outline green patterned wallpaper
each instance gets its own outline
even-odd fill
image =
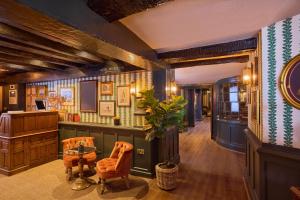
[[[300,110],[298,110],[289,105],[283,98],[280,92],[278,83],[281,72],[287,62],[292,58],[300,53],[300,14],[291,18],[286,19],[269,26],[262,29],[262,70],[263,84],[262,82],[263,100],[263,141],[265,142],[292,147],[300,148]]]
[[[113,124],[113,120],[112,117],[107,117],[99,116],[99,112],[95,113],[88,113],[80,112],[79,86],[79,82],[85,80],[98,80],[98,82],[105,82],[112,81],[114,84],[114,95],[112,96],[100,95],[100,84],[98,84],[98,104],[100,100],[116,100],[117,86],[130,85],[131,82],[136,82],[136,86],[139,90],[146,89],[150,89],[152,86],[152,72],[148,71],[136,71],[138,72],[127,73],[123,73],[116,75],[90,77],[70,79],[43,82],[31,83],[27,85],[48,85],[48,91],[56,91],[58,95],[60,88],[64,88],[73,87],[75,93],[74,106],[62,106],[62,109],[66,110],[70,113],[79,113],[82,122],[99,123]],[[116,114],[120,117],[121,121],[121,125],[126,126],[139,126],[144,124],[144,117],[135,117],[134,113],[136,105],[136,99],[134,95],[131,95],[131,107],[118,107],[116,104]]]

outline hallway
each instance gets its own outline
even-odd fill
[[[244,185],[243,179],[244,161],[244,155],[242,154],[227,150],[220,146],[210,139],[210,118],[205,118],[204,120],[198,123],[195,127],[180,135],[180,151],[181,161],[179,175],[178,186],[176,190],[169,192],[163,191],[152,185],[150,185],[148,195],[144,198],[156,200],[161,199],[180,199],[215,200],[236,200],[240,200],[247,199],[246,191]],[[150,184],[155,184],[155,181],[151,181]]]

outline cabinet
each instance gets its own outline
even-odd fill
[[[215,85],[214,84],[213,102],[212,139],[216,140],[216,142],[223,146],[237,151],[244,152],[245,150],[245,135],[243,130],[247,127],[248,115],[247,98],[246,85],[244,85],[239,81],[239,77],[232,77],[217,81]]]
[[[58,136],[57,132],[58,126],[58,116],[57,112],[48,112],[23,112],[10,114],[6,113],[2,114],[0,118],[0,173],[7,175],[11,175],[44,163],[57,159],[58,141]]]

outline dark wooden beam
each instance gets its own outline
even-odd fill
[[[78,56],[73,55],[69,55],[58,53],[53,51],[47,50],[40,48],[34,47],[29,45],[23,44],[20,42],[18,42],[4,38],[0,36],[0,46],[3,47],[7,47],[13,49],[22,51],[38,55],[43,56],[51,57],[71,62],[75,62],[81,64],[86,64],[91,63],[91,62],[78,57]],[[94,64],[97,62],[93,62]]]
[[[144,11],[144,10],[156,7],[166,2],[171,1],[172,0],[153,0],[149,1],[141,0],[88,0],[87,5],[95,12],[107,20],[107,21],[112,22],[123,18],[132,14]]]
[[[66,69],[68,69],[64,66],[55,64],[42,61],[41,60],[24,58],[20,59],[20,57],[16,56],[9,55],[1,53],[0,54],[0,61],[3,62],[11,64],[14,64],[27,66],[31,66],[37,69],[41,69],[56,70],[62,71]]]
[[[159,58],[164,60],[168,62],[169,63],[175,63],[188,59],[203,58],[214,57],[223,56],[242,53],[252,51],[256,49],[257,45],[257,39],[255,38],[250,38],[248,39],[240,40],[231,42],[212,45],[200,47],[181,50],[159,53],[158,56]]]
[[[7,0],[0,0],[0,22],[23,30],[50,40],[78,50],[79,52],[75,55],[81,56],[85,56],[85,54],[91,54],[106,59],[118,60],[140,68],[141,69],[167,68],[166,64],[160,62],[156,62],[144,58],[108,43],[80,31],[69,26],[63,24],[54,20],[15,1]],[[9,32],[5,34],[9,36]]]
[[[171,66],[171,68],[179,68],[196,66],[203,65],[223,64],[226,63],[245,63],[249,61],[249,56],[247,55],[243,55],[239,56],[233,57],[217,58],[200,59],[190,60],[170,64]]]
[[[20,60],[24,59],[22,58],[32,59],[36,59],[42,61],[51,63],[55,64],[72,68],[74,67],[78,67],[82,66],[78,64],[73,62],[65,61],[58,59],[46,56],[42,56],[37,54],[34,54],[13,49],[0,46],[0,52],[1,54],[5,54],[11,56],[19,57]]]
[[[14,64],[9,64],[5,62],[0,62],[0,68],[2,68],[6,69],[10,71],[18,71],[22,72],[31,71],[35,69],[35,70],[38,68],[33,67],[20,65]]]
[[[36,47],[55,52],[60,53],[64,55],[76,55],[85,59],[96,62],[103,62],[103,59],[100,58],[87,52],[78,51],[78,50],[68,46],[62,44],[58,42],[53,41],[20,29],[16,28],[0,22],[0,36],[11,40],[25,44]]]

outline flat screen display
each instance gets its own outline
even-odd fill
[[[46,109],[43,101],[41,100],[35,100],[35,104],[36,104],[38,110],[45,110]]]

